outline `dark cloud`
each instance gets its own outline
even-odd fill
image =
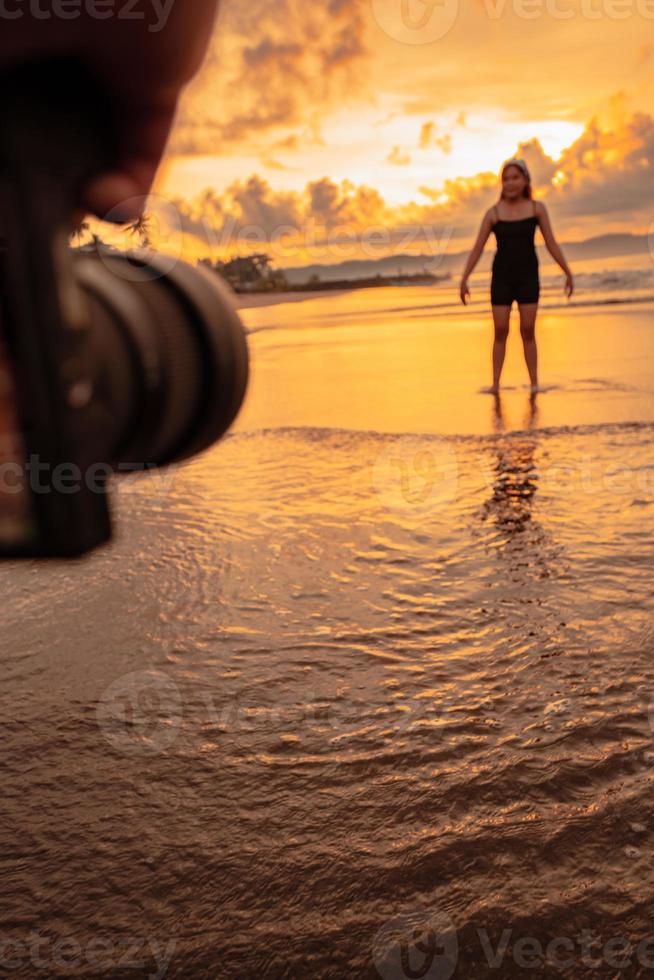
[[[629,116],[618,105],[612,127],[609,131],[601,127],[596,119],[591,120],[582,135],[562,153],[556,167],[562,178],[548,191],[548,196],[565,215],[585,217],[603,215],[612,219],[629,220],[631,215],[641,225],[644,213],[649,213],[654,205],[654,118],[647,113],[637,112]]]

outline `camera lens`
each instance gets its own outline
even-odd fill
[[[117,468],[160,466],[181,461],[207,449],[223,435],[233,423],[245,398],[249,371],[245,332],[235,309],[229,288],[213,271],[143,250],[127,253],[75,254],[73,260],[75,279],[88,306],[89,337],[88,362],[83,373],[90,384],[71,387],[70,398],[88,399],[87,417],[92,423],[94,456]]]

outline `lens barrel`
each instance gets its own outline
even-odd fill
[[[154,467],[182,461],[207,449],[225,434],[236,418],[244,400],[249,376],[249,360],[245,332],[234,305],[230,288],[213,271],[146,250],[128,252],[73,253],[75,278],[91,325],[85,374],[89,379],[88,390],[79,394],[90,399],[97,442],[94,455],[116,469]]]

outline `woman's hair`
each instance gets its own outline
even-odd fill
[[[501,173],[501,181],[503,182],[505,173],[508,168],[512,166],[516,167],[522,172],[526,179],[527,183],[523,191],[523,196],[528,199],[532,199],[532,192],[531,177],[526,162],[520,158],[512,158],[504,163]],[[503,187],[501,193],[501,198],[505,197]]]

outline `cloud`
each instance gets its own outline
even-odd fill
[[[620,98],[612,103],[613,120],[610,129],[602,127],[596,116],[591,120],[582,134],[572,145],[565,149],[557,163],[558,178],[548,193],[548,197],[564,214],[585,217],[603,215],[608,218],[629,220],[630,215],[639,226],[654,205],[654,118],[648,113],[638,112],[628,115]]]
[[[525,160],[530,171],[533,185],[536,189],[546,188],[551,182],[557,170],[557,161],[548,156],[537,138],[532,138],[531,140],[520,142],[514,155]]]
[[[208,189],[190,201],[175,199],[173,203],[185,234],[197,240],[197,246],[189,251],[218,258],[238,252],[265,250],[274,256],[283,251],[286,258],[309,257],[311,250],[324,248],[328,239],[351,241],[367,229],[387,229],[393,225],[393,213],[376,189],[346,180],[338,184],[326,177],[309,183],[299,192],[278,191],[256,174],[243,181],[234,181],[221,195]]]
[[[234,182],[220,194],[208,189],[189,202],[177,201],[186,232],[210,244],[216,258],[221,249],[244,250],[242,232],[256,231],[251,245],[276,253],[275,240],[282,234],[287,242],[296,241],[302,254],[285,255],[287,261],[318,258],[321,245],[331,236],[350,235],[361,240],[374,229],[383,229],[388,236],[389,250],[407,229],[419,229],[416,241],[432,242],[434,229],[448,228],[449,251],[468,247],[486,209],[499,198],[499,174],[483,170],[474,176],[447,180],[436,186],[420,186],[421,199],[391,206],[376,187],[345,180],[338,183],[327,176],[308,182],[301,190],[278,190],[258,175]],[[648,227],[654,203],[654,118],[645,112],[628,112],[626,100],[619,94],[608,104],[603,121],[594,116],[580,136],[555,159],[547,155],[537,138],[520,143],[514,153],[525,158],[531,170],[536,197],[546,202],[558,237],[587,237],[603,230],[622,230],[631,223],[634,230],[642,233]],[[306,244],[309,227],[312,243]],[[399,160],[403,151],[395,146]]]
[[[555,159],[545,152],[537,138],[518,143],[514,155],[525,158],[530,169],[536,197],[541,198],[556,215],[560,227],[583,229],[589,234],[601,232],[596,218],[602,217],[604,227],[616,228],[630,222],[634,228],[641,230],[645,221],[648,226],[654,203],[654,119],[649,113],[629,112],[627,98],[620,92],[607,103],[602,115],[591,119],[580,136]],[[480,172],[472,177],[446,181],[439,187],[420,187],[421,192],[433,202],[418,212],[424,221],[430,216],[455,222],[462,228],[471,229],[472,219],[496,200],[499,192],[499,178],[495,173]]]
[[[222,5],[217,30],[205,65],[182,99],[168,150],[172,154],[211,154],[235,151],[245,142],[262,141],[280,129],[304,128],[306,140],[320,142],[321,121],[331,109],[342,104],[359,91],[367,55],[364,39],[368,11],[367,0],[318,0],[314,4],[300,0],[252,0],[246,4],[227,0]]]
[[[448,132],[439,136],[436,124],[432,122],[427,122],[422,125],[419,140],[419,148],[425,150],[434,147],[441,149],[443,153],[450,154],[452,150],[452,137]]]
[[[396,145],[392,149],[386,158],[387,162],[397,166],[408,166],[411,162],[411,156]]]

